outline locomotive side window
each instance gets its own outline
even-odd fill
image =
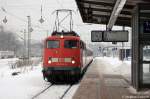
[[[47,43],[47,48],[59,48],[59,41],[57,40],[48,40]]]
[[[86,46],[83,42],[82,40],[80,43],[80,48],[85,49],[86,49]]]
[[[65,40],[64,45],[65,48],[78,48],[78,41],[76,40]]]
[[[80,48],[83,49],[84,49],[84,45],[82,41],[80,41]]]

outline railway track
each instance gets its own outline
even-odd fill
[[[39,92],[30,99],[35,99],[40,95],[50,88],[51,87],[54,85],[52,84],[50,85],[41,91]]]
[[[51,94],[49,93],[53,92],[48,90],[53,90],[53,87],[60,87],[57,85],[51,84],[51,85],[42,90],[32,97],[31,99],[40,99],[41,96],[43,99],[46,99],[44,95],[47,94],[47,96],[51,97]],[[60,93],[58,89],[58,92],[56,92],[61,94],[58,94],[58,98],[54,98],[57,99],[63,99],[65,96],[69,91],[72,87],[74,85],[70,85],[68,86],[64,86],[68,88],[63,88],[63,87],[61,88],[65,89],[62,93],[60,90]]]
[[[67,94],[70,89],[71,89],[72,85],[70,85],[66,90],[64,93],[59,99],[63,99],[66,94]]]

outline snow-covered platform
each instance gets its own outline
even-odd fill
[[[103,61],[107,59],[100,58],[96,58],[90,66],[82,80],[80,85],[78,89],[74,95],[73,99],[150,99],[150,94],[149,92],[145,93],[138,93],[133,89],[129,83],[122,74],[123,72],[128,71],[128,72],[125,72],[130,75],[129,73],[129,67],[127,64],[126,66],[124,62],[115,63],[114,61],[116,60],[110,61],[109,62],[109,58],[107,61]],[[117,67],[114,66],[117,65],[119,66],[115,66]],[[119,65],[117,64],[121,64]],[[123,69],[120,69],[121,68]]]

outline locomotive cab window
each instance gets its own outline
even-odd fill
[[[78,41],[76,40],[65,40],[64,45],[65,48],[78,48]]]
[[[47,42],[47,46],[46,47],[51,49],[54,48],[59,48],[59,41],[57,40],[48,40]]]

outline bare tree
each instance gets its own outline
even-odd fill
[[[0,50],[8,50],[13,51],[21,44],[19,40],[18,40],[16,35],[15,34],[15,33],[8,31],[4,31],[3,27],[1,25],[0,27]]]

